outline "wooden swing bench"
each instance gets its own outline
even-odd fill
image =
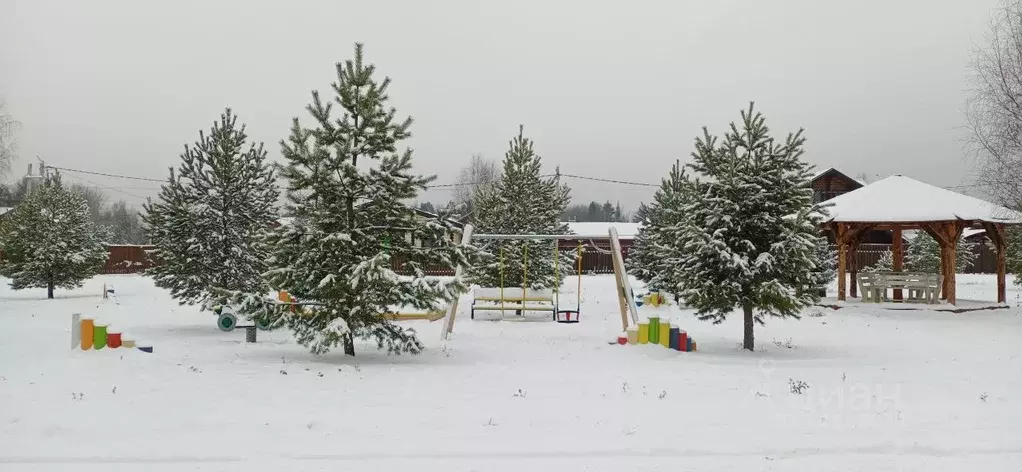
[[[476,311],[498,311],[502,312],[514,311],[518,316],[527,311],[538,312],[550,312],[552,319],[556,319],[557,311],[553,290],[539,290],[515,288],[477,288],[473,289],[473,297],[470,314],[472,320]]]

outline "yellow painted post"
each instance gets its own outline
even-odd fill
[[[659,327],[658,342],[661,346],[668,347],[670,346],[670,330],[671,326],[669,320],[660,320]]]
[[[580,310],[581,289],[582,275],[583,261],[582,263],[583,253],[583,245],[581,241],[578,242],[577,253],[577,297],[576,310]]]
[[[640,322],[638,325],[638,344],[645,344],[649,343],[649,330],[650,326],[649,322]]]
[[[523,275],[522,290],[522,294],[523,306],[525,303],[526,298],[527,280],[528,253],[528,247],[527,243],[523,243]]]

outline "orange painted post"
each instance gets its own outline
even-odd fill
[[[94,337],[94,320],[90,319],[83,319],[81,322],[81,341],[80,345],[82,350],[88,350],[93,347]]]

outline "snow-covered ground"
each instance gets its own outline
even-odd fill
[[[284,332],[260,333],[260,343],[245,344],[243,330],[225,334],[216,329],[213,316],[179,305],[141,276],[102,276],[73,292],[58,291],[59,299],[46,301],[42,290],[13,292],[0,280],[0,470],[152,471],[175,470],[364,470],[479,471],[796,470],[1020,470],[1022,466],[1022,319],[1016,306],[1019,293],[1010,284],[1012,309],[959,314],[929,311],[897,311],[851,303],[839,310],[813,309],[800,321],[771,321],[757,329],[757,353],[740,351],[741,321],[737,317],[715,326],[676,309],[666,310],[698,341],[699,353],[678,353],[656,346],[608,345],[621,328],[611,276],[584,277],[581,323],[471,321],[464,298],[451,341],[440,342],[441,323],[413,322],[428,349],[420,356],[388,356],[360,343],[356,359],[337,353],[314,358]],[[154,344],[154,354],[125,349],[69,350],[69,322],[75,311],[95,316]],[[994,276],[959,276],[959,298],[993,300]],[[99,298],[104,281],[116,285],[119,304]],[[791,382],[808,384],[801,395],[791,393]]]

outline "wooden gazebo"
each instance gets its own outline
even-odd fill
[[[998,304],[1006,301],[1005,272],[1005,258],[1006,254],[1005,225],[1022,223],[1022,214],[979,199],[934,186],[900,175],[894,175],[827,201],[829,215],[824,227],[832,232],[838,248],[838,300],[846,300],[847,273],[852,272],[851,296],[856,297],[855,272],[859,269],[854,266],[856,249],[866,233],[872,230],[889,230],[893,232],[893,270],[900,271],[903,267],[902,230],[920,230],[926,232],[938,242],[941,249],[941,270],[943,277],[942,297],[950,304],[956,304],[955,260],[958,240],[965,228],[974,227],[984,228],[996,248],[997,258],[997,278]],[[894,300],[903,298],[899,290],[894,290]]]

